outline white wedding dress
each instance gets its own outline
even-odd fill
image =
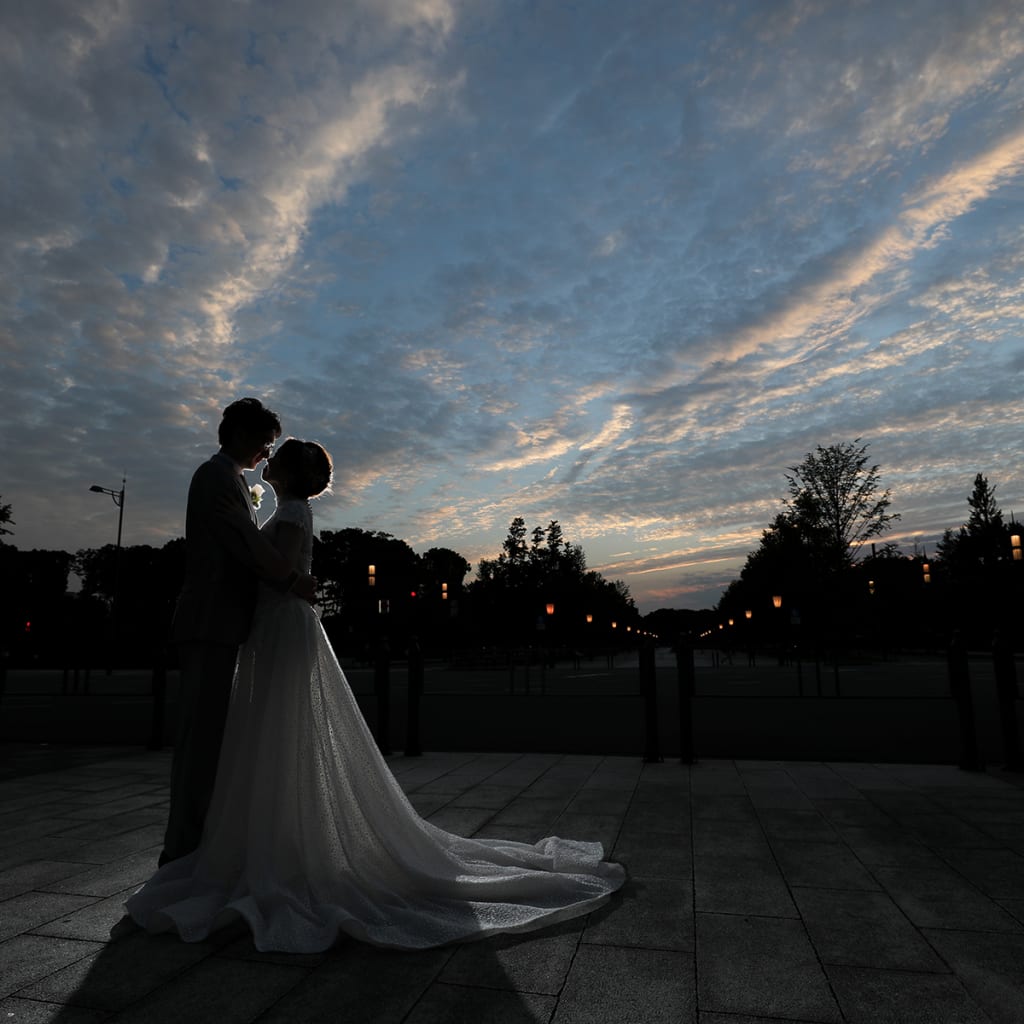
[[[626,880],[623,867],[603,861],[602,845],[551,837],[532,845],[513,841],[462,838],[433,826],[416,813],[381,756],[314,610],[303,599],[262,588],[249,639],[240,651],[213,797],[199,849],[162,867],[125,905],[135,923],[151,931],[175,930],[185,941],[197,941],[240,916],[250,925],[257,950],[305,953],[327,950],[342,933],[378,946],[417,949],[494,934],[531,930],[586,913],[603,904]],[[307,502],[284,501],[264,527],[272,538],[278,522],[298,523],[305,533],[300,569],[309,572],[312,547],[312,513]]]

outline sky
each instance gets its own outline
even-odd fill
[[[593,568],[628,585],[641,610],[712,606],[783,504],[786,472],[815,447],[863,439],[901,518],[889,535],[909,555],[965,521],[975,473],[986,474],[1004,511],[1024,512],[1021,395],[1024,372],[1024,26],[1016,0],[774,0],[770,2],[426,0],[7,0],[0,26],[0,426],[6,440],[0,483],[18,547],[76,550],[115,542],[118,510],[89,485],[126,489],[123,543],[159,545],[182,533],[189,476],[214,450],[221,409],[252,394],[280,413],[286,435],[320,440],[335,456],[334,490],[315,504],[318,527],[386,530],[421,551],[450,546],[473,562],[496,555],[513,516],[541,526],[556,518]]]

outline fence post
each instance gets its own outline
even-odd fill
[[[421,648],[414,637],[410,642],[408,650],[407,717],[405,756],[422,756],[420,741],[420,719],[421,699],[424,683],[424,661]]]
[[[1016,670],[1013,647],[997,632],[993,635],[992,657],[1000,719],[1003,748],[1003,758],[1005,769],[1012,771],[1020,771],[1024,766],[1021,751],[1019,731],[1016,714],[1017,688]]]
[[[983,763],[979,754],[968,664],[967,652],[959,630],[954,630],[947,651],[947,660],[950,692],[956,706],[960,736],[960,758],[958,763],[960,768],[967,771],[983,771]]]
[[[151,698],[152,698],[150,735],[148,749],[156,751],[162,749],[164,732],[167,680],[167,651],[165,647],[160,647],[157,653],[151,677]]]
[[[695,689],[695,677],[694,650],[691,642],[681,640],[676,648],[679,715],[680,747],[680,761],[685,764],[694,764],[696,760],[694,752],[693,733],[692,700]]]
[[[374,670],[374,686],[377,708],[377,721],[376,738],[381,754],[386,756],[392,753],[390,746],[390,652],[386,639],[381,638],[376,646]]]
[[[643,759],[645,763],[657,763],[662,761],[658,736],[658,722],[655,653],[653,643],[648,642],[641,645],[638,651],[640,687],[644,702],[645,720],[645,750]]]

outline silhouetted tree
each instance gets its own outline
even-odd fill
[[[33,664],[48,662],[59,663],[62,642],[62,604],[67,588],[72,556],[66,552],[36,549],[25,552],[0,542],[0,574],[4,580],[0,591],[0,634],[4,651],[9,651],[14,659]]]
[[[15,525],[11,517],[11,512],[12,506],[9,504],[4,504],[0,501],[0,535],[4,535],[11,534],[13,531],[7,528],[4,524]]]
[[[1000,628],[1019,638],[1021,630],[1020,615],[1021,563],[1013,563],[1010,539],[1013,534],[1022,534],[1020,523],[1006,522],[995,498],[995,488],[982,473],[975,475],[972,492],[966,499],[970,510],[967,522],[955,530],[947,528],[938,544],[936,574],[949,613],[949,626],[966,631],[969,642],[984,646],[988,644],[995,629]]]
[[[804,543],[809,544],[831,570],[838,570],[853,564],[863,544],[886,532],[901,515],[887,512],[891,504],[889,489],[879,494],[879,465],[868,466],[867,445],[858,438],[853,442],[836,443],[827,447],[818,446],[786,475],[790,495],[785,501],[787,518],[799,528]]]
[[[582,545],[566,541],[561,525],[554,519],[545,527],[536,526],[528,535],[523,517],[515,517],[497,559],[480,561],[475,579],[468,587],[478,628],[493,642],[516,645],[538,643],[542,629],[546,644],[554,635],[560,643],[606,643],[611,621],[621,621],[623,631],[637,616],[628,588],[620,581],[608,582],[596,571],[588,570]],[[554,605],[555,614],[547,617],[545,610],[548,604]]]
[[[890,491],[879,492],[879,466],[868,464],[867,445],[860,440],[817,447],[786,474],[789,494],[783,501],[785,507],[762,534],[759,547],[749,554],[739,577],[725,592],[718,605],[719,620],[732,618],[747,638],[782,643],[838,646],[856,633],[861,624],[856,613],[866,590],[858,576],[850,571],[865,543],[887,531],[900,514],[890,512]],[[783,607],[774,610],[772,597],[782,597]]]
[[[465,577],[472,569],[471,563],[460,554],[452,549],[441,547],[435,547],[427,550],[419,559],[420,569],[420,581],[428,597],[436,597],[444,593],[448,593],[448,600],[458,600],[462,593]],[[446,583],[447,589],[441,590]]]
[[[324,608],[324,624],[337,650],[363,657],[368,656],[374,643],[382,634],[401,643],[407,633],[420,582],[419,558],[407,543],[386,532],[349,527],[337,531],[323,530],[314,546],[313,573],[321,583],[320,598]],[[372,585],[369,568],[372,564],[374,568]]]
[[[990,486],[986,477],[979,472],[975,477],[972,493],[966,498],[970,511],[968,521],[957,530],[947,529],[944,533],[937,550],[939,558],[952,575],[961,579],[972,572],[975,567],[990,567],[1010,557],[1009,541],[1010,531],[1004,522],[1002,512],[995,500],[995,486]]]
[[[183,538],[177,538],[158,548],[148,545],[131,545],[118,550],[115,545],[106,545],[101,548],[80,550],[73,556],[73,569],[81,579],[81,597],[102,601],[114,618],[108,626],[112,631],[107,639],[113,646],[113,661],[120,665],[150,666],[168,643],[173,610],[184,579],[185,543]]]

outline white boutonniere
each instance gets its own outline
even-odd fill
[[[262,485],[257,484],[250,487],[250,498],[254,509],[259,509],[260,507],[265,489]]]

